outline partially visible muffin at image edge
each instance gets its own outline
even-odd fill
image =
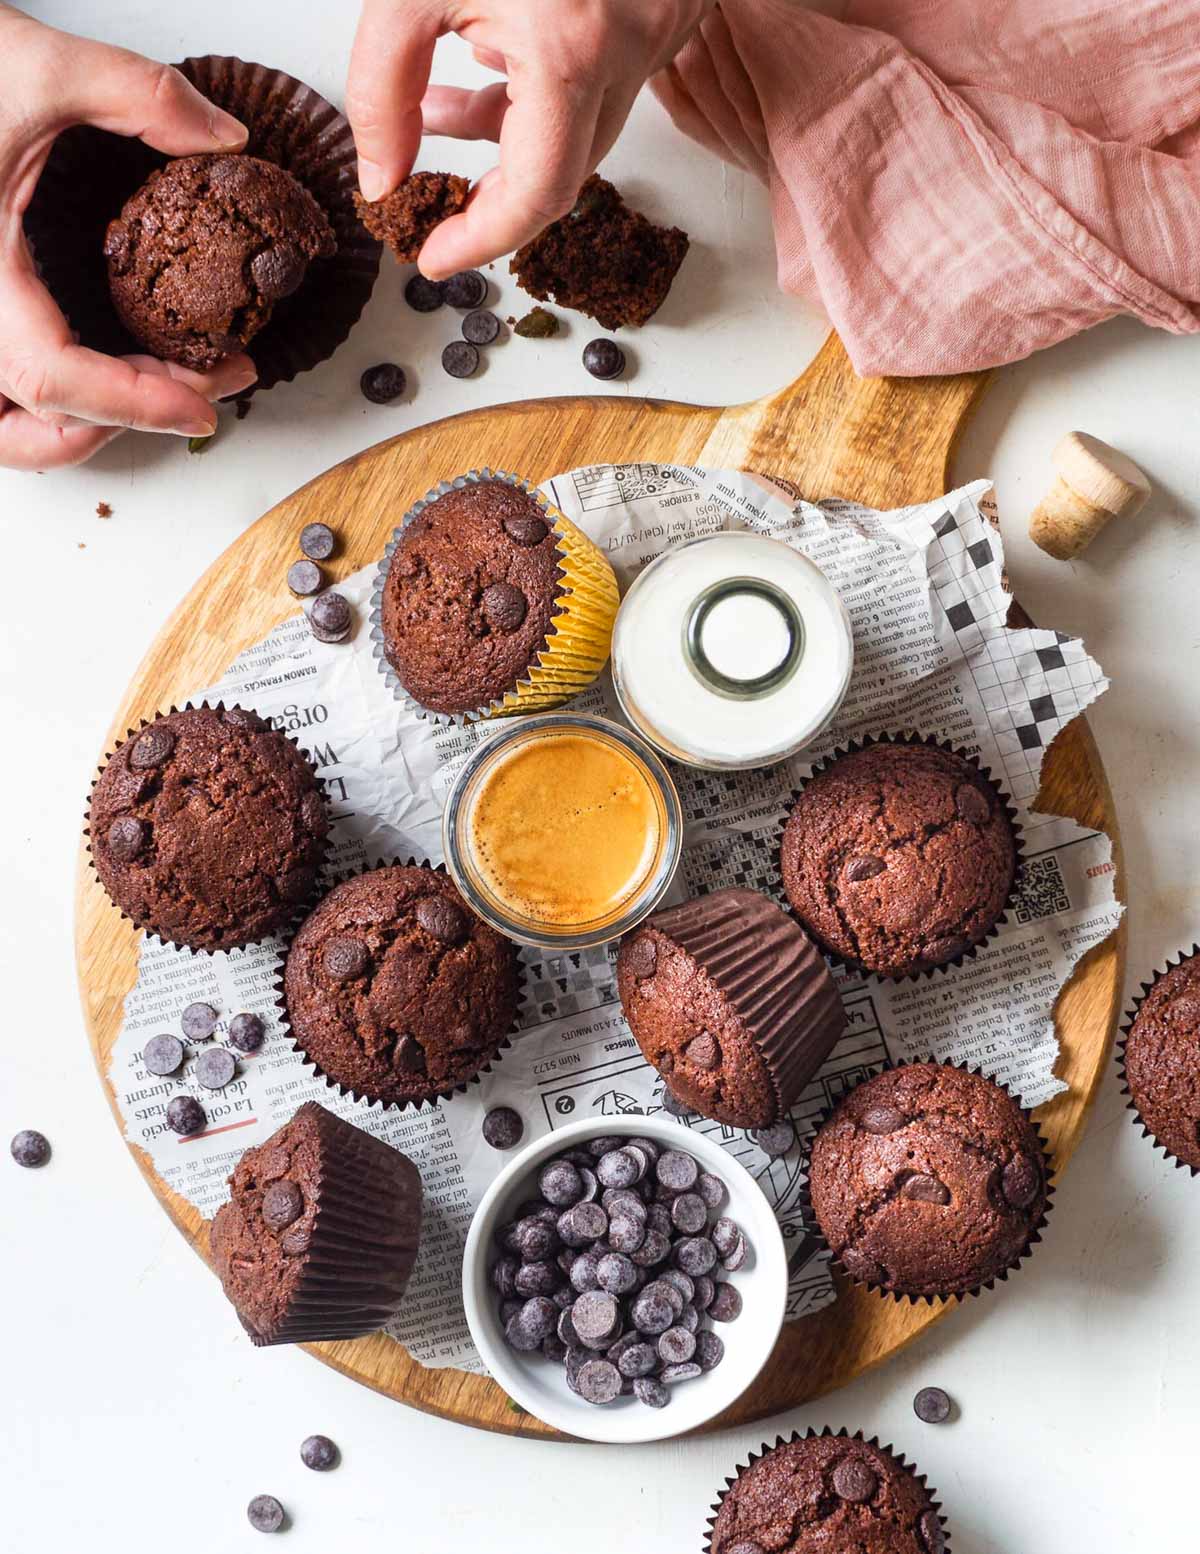
[[[1157,1144],[1178,1161],[1200,1173],[1200,956],[1194,953],[1153,982],[1137,1012],[1124,1045],[1125,1081],[1140,1119]]]

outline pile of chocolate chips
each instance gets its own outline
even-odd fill
[[[739,1290],[718,1276],[741,1269],[750,1251],[746,1236],[730,1218],[714,1215],[725,1198],[724,1184],[681,1150],[664,1150],[649,1138],[601,1136],[552,1158],[538,1173],[538,1197],[522,1204],[516,1217],[495,1232],[500,1254],[490,1271],[506,1340],[516,1351],[540,1353],[565,1365],[568,1386],[586,1401],[602,1405],[628,1393],[652,1408],[667,1406],[671,1384],[697,1377],[721,1363],[724,1341],[703,1321],[732,1322],[743,1309]]]

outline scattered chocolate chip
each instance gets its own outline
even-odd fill
[[[321,569],[313,560],[304,559],[294,562],[289,568],[287,574],[287,587],[296,597],[307,597],[319,593],[325,582]]]
[[[120,816],[112,822],[107,833],[107,845],[111,857],[118,863],[130,862],[143,851],[149,836],[149,828],[146,823],[133,816]]]
[[[400,366],[394,363],[380,363],[365,369],[360,378],[360,392],[370,402],[377,405],[389,404],[404,395],[407,385],[406,374]]]
[[[278,301],[296,291],[303,281],[306,271],[306,258],[293,243],[280,242],[257,253],[250,264],[251,278],[263,298],[269,301]]]
[[[148,1071],[157,1076],[166,1076],[176,1073],[182,1065],[185,1050],[178,1038],[171,1034],[162,1034],[151,1037],[144,1045],[142,1056],[142,1063]]]
[[[314,561],[325,561],[332,555],[336,542],[335,534],[329,526],[321,522],[311,522],[301,529],[299,539],[299,547],[304,556]]]
[[[463,320],[461,327],[463,338],[473,345],[482,347],[492,344],[498,337],[500,330],[500,319],[488,309],[478,309],[468,314]]]
[[[832,1483],[834,1490],[842,1500],[856,1503],[870,1500],[879,1488],[878,1477],[869,1464],[856,1457],[847,1457],[838,1463],[833,1470]]]
[[[793,1122],[785,1118],[765,1128],[752,1131],[751,1137],[761,1151],[771,1158],[778,1158],[786,1154],[794,1145],[796,1138]]]
[[[196,1081],[207,1089],[216,1090],[223,1089],[234,1077],[236,1070],[236,1061],[232,1053],[222,1046],[203,1049],[197,1056],[194,1070]]]
[[[404,294],[406,302],[413,310],[423,313],[428,313],[439,309],[445,300],[443,283],[430,280],[418,272],[411,277],[405,287]]]
[[[337,1465],[339,1458],[338,1446],[328,1437],[320,1434],[310,1436],[303,1441],[300,1448],[300,1456],[304,1465],[314,1471],[322,1472],[329,1471]]]
[[[441,894],[423,897],[417,904],[415,915],[419,926],[434,939],[448,946],[460,945],[467,937],[469,926],[466,913],[456,902]]]
[[[465,341],[452,341],[444,347],[441,356],[441,363],[446,373],[454,378],[464,379],[473,375],[478,368],[480,359],[477,347]]]
[[[265,1027],[260,1017],[252,1013],[240,1013],[231,1020],[228,1031],[228,1039],[231,1045],[243,1053],[251,1053],[261,1048],[265,1035]]]
[[[249,1503],[247,1509],[247,1517],[253,1529],[265,1533],[275,1533],[282,1527],[285,1515],[283,1506],[276,1497],[269,1495],[256,1495]]]
[[[944,1533],[937,1513],[932,1510],[927,1510],[922,1515],[918,1523],[918,1533],[928,1554],[942,1554],[946,1546]]]
[[[919,1390],[914,1398],[913,1406],[916,1416],[923,1422],[933,1424],[944,1423],[950,1416],[952,1409],[951,1399],[945,1391],[936,1387],[927,1387]]]
[[[304,1207],[303,1193],[295,1181],[284,1178],[270,1184],[263,1194],[261,1210],[263,1219],[268,1228],[277,1232],[286,1228],[300,1218]]]
[[[1004,1199],[1014,1208],[1026,1208],[1034,1201],[1041,1185],[1041,1174],[1037,1164],[1026,1155],[1018,1155],[1004,1167],[1001,1178],[1001,1189]]]
[[[870,1108],[863,1116],[859,1124],[863,1130],[874,1135],[888,1135],[907,1125],[907,1118],[895,1107],[888,1105],[880,1105]]]
[[[443,285],[444,300],[451,306],[457,309],[470,310],[480,308],[487,296],[488,285],[485,277],[477,269],[454,273]]]
[[[180,1136],[188,1136],[199,1132],[205,1127],[207,1120],[206,1114],[198,1101],[191,1096],[181,1095],[173,1098],[167,1105],[165,1116],[168,1127]]]
[[[134,742],[129,753],[128,763],[131,768],[141,770],[151,769],[161,765],[172,753],[176,739],[172,731],[166,727],[152,725],[143,731]]]
[[[325,973],[336,981],[345,982],[362,976],[368,969],[370,958],[367,946],[360,940],[346,937],[329,940],[323,950],[322,963]]]
[[[530,548],[542,543],[550,532],[549,524],[535,515],[519,515],[510,517],[504,520],[503,528],[510,539],[516,544],[524,548]]]
[[[926,945],[922,960],[934,964],[939,964],[953,959],[961,953],[966,946],[966,941],[957,937],[946,937],[931,941]]]
[[[624,354],[620,347],[612,340],[601,338],[590,341],[584,348],[582,356],[583,365],[589,374],[598,379],[608,381],[617,378],[624,370],[626,363]]]
[[[337,643],[346,639],[350,633],[353,617],[351,608],[344,596],[332,590],[327,590],[316,598],[307,616],[312,635],[323,643]]]
[[[482,1125],[482,1133],[485,1140],[490,1146],[499,1150],[506,1150],[515,1147],[523,1135],[524,1127],[522,1119],[514,1109],[506,1106],[492,1107],[485,1114]]]
[[[949,1188],[934,1176],[920,1173],[907,1177],[900,1189],[900,1195],[908,1200],[937,1205],[949,1204],[951,1196]]]
[[[695,1115],[693,1108],[678,1098],[665,1084],[661,1100],[662,1108],[673,1116],[681,1119]]]
[[[721,1059],[720,1045],[711,1034],[705,1031],[691,1040],[685,1049],[684,1056],[693,1065],[707,1071],[719,1066]]]
[[[185,1036],[190,1040],[196,1041],[205,1040],[212,1036],[218,1024],[218,1013],[212,1006],[202,1002],[196,1002],[189,1005],[183,1010],[181,1018],[181,1028]]]
[[[512,326],[516,335],[527,338],[549,338],[558,334],[560,325],[557,316],[541,306],[535,306],[518,321],[512,322]]]
[[[844,870],[844,876],[847,881],[854,883],[862,882],[878,875],[885,870],[886,864],[881,858],[871,855],[859,855],[849,860]]]
[[[36,1130],[20,1130],[13,1138],[10,1145],[10,1152],[15,1162],[22,1167],[33,1169],[43,1167],[50,1160],[51,1150],[49,1142],[43,1134]]]
[[[981,788],[970,782],[964,782],[955,791],[955,807],[960,817],[969,823],[981,824],[988,820],[991,814],[991,803],[988,795]]]

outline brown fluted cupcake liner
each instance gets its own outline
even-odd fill
[[[335,230],[339,250],[330,258],[313,261],[298,292],[276,304],[271,319],[247,349],[258,370],[258,381],[248,393],[290,380],[329,357],[346,338],[369,300],[378,271],[382,246],[359,224],[352,201],[356,183],[356,157],[350,123],[316,91],[284,72],[236,58],[213,56],[187,58],[177,68],[204,96],[242,121],[250,132],[246,152],[283,166],[315,197]],[[171,159],[137,141],[88,126],[75,126],[62,133],[54,144],[25,217],[25,228],[41,277],[83,345],[115,356],[145,351],[125,330],[111,302],[103,246],[106,227],[151,173]]]
[[[497,1064],[512,1045],[512,1038],[520,1029],[521,1009],[526,1000],[525,987],[526,969],[518,954],[517,961],[519,982],[517,1008],[512,1027],[488,1058],[470,1078],[448,1089],[435,1091],[421,1100],[387,1101],[342,1083],[325,1071],[302,1047],[292,1027],[286,1001],[285,971],[292,944],[303,922],[330,892],[350,879],[388,867],[427,867],[443,875],[447,873],[444,864],[433,865],[428,858],[411,856],[386,859],[338,874],[325,882],[326,887],[321,896],[289,930],[283,941],[278,955],[273,987],[281,1030],[290,1039],[292,1048],[326,1085],[340,1095],[355,1102],[380,1107],[385,1110],[404,1111],[451,1099],[456,1094],[464,1094]]]
[[[888,1061],[857,1083],[864,1083],[882,1073],[922,1064],[954,1069],[986,1079],[1012,1099],[1034,1132],[1043,1158],[1045,1198],[1043,1210],[1021,1251],[998,1273],[966,1290],[931,1294],[917,1294],[888,1290],[878,1283],[861,1277],[848,1268],[829,1244],[819,1223],[811,1199],[811,1174],[812,1152],[817,1137],[855,1085],[822,1111],[802,1147],[801,1173],[802,1181],[797,1194],[797,1201],[804,1230],[820,1248],[828,1252],[831,1262],[848,1281],[896,1302],[933,1305],[975,1297],[1003,1281],[1032,1255],[1034,1247],[1040,1242],[1054,1204],[1053,1162],[1048,1141],[1029,1108],[1024,1107],[1009,1088],[979,1066],[948,1062],[930,1055],[923,1058]]]
[[[128,728],[123,739],[118,740],[105,754],[92,780],[85,815],[84,835],[89,867],[93,877],[121,918],[152,942],[193,955],[228,954],[243,950],[293,932],[310,910],[320,885],[320,878],[328,860],[329,831],[323,839],[321,853],[315,865],[315,882],[313,894],[297,903],[291,916],[274,933],[222,950],[214,950],[180,943],[164,937],[147,922],[133,919],[110,896],[96,867],[91,841],[91,806],[97,783],[108,764],[126,744],[140,735],[155,719],[141,718],[137,727]],[[192,710],[232,711],[238,710],[257,714],[253,708],[241,708],[238,704],[219,701],[214,704],[205,699],[198,702],[186,701],[181,708],[173,703],[164,713],[157,713],[154,718]],[[326,785],[310,752],[289,735],[282,735],[305,760],[323,800],[328,804]]]
[[[929,1486],[926,1476],[917,1473],[915,1465],[911,1463],[891,1445],[884,1446],[876,1436],[867,1437],[860,1431],[850,1432],[844,1428],[835,1431],[827,1426],[820,1430],[811,1427],[803,1432],[793,1431],[790,1436],[778,1435],[774,1443],[764,1442],[759,1451],[750,1453],[745,1463],[736,1466],[733,1477],[726,1478],[724,1487],[711,1507],[711,1514],[707,1520],[703,1554],[711,1554],[716,1521],[727,1496],[739,1478],[757,1462],[780,1447],[806,1440],[828,1438],[854,1440],[876,1449],[891,1459],[895,1465],[913,1478],[929,1499],[929,1510],[936,1516],[941,1538],[936,1554],[951,1554],[946,1518],[936,1491]]]
[[[1015,858],[1013,876],[1003,909],[982,939],[968,945],[957,955],[947,961],[892,977],[868,968],[829,945],[806,923],[800,924],[831,964],[860,976],[893,982],[913,981],[945,973],[975,958],[980,948],[997,937],[1020,890],[1023,865],[1024,840],[1016,809],[1010,797],[988,769],[962,748],[931,735],[902,730],[848,740],[814,765],[809,777],[792,792],[788,815],[808,784],[821,773],[831,768],[841,758],[878,744],[925,745],[959,757],[973,766],[991,787],[1009,820],[1013,838]],[[783,881],[782,856],[783,830],[775,851],[776,870]],[[786,890],[781,884],[780,890],[786,909],[800,921],[787,899]]]
[[[1164,1155],[1178,1169],[1187,1169],[1192,1177],[1200,1175],[1200,1168],[1181,1158],[1161,1142],[1146,1122],[1132,1094],[1127,1074],[1126,1055],[1128,1041],[1135,1021],[1146,998],[1161,979],[1179,966],[1200,955],[1200,943],[1194,943],[1190,950],[1181,949],[1176,957],[1168,959],[1161,968],[1154,971],[1149,980],[1141,984],[1141,991],[1133,1000],[1120,1027],[1120,1038],[1117,1043],[1117,1063],[1122,1092],[1127,1098],[1127,1110],[1131,1112],[1134,1123],[1141,1127],[1143,1137],[1150,1139],[1153,1147]]]
[[[619,596],[615,573],[602,551],[525,477],[484,467],[438,483],[407,511],[388,542],[379,564],[369,606],[374,658],[395,698],[417,716],[435,724],[464,726],[468,723],[517,714],[545,712],[559,708],[593,684],[608,661]],[[425,708],[407,693],[386,656],[382,616],[384,589],[396,549],[408,524],[438,498],[465,485],[497,480],[517,487],[539,504],[557,540],[558,589],[555,616],[528,669],[501,696],[464,714],[439,713]]]
[[[264,1334],[242,1321],[256,1346],[349,1339],[379,1330],[395,1317],[416,1260],[422,1221],[422,1192],[419,1171],[407,1156],[316,1104],[309,1101],[299,1108],[292,1120],[306,1112],[314,1117],[320,1141],[320,1182],[310,1244],[304,1255],[304,1267],[283,1319],[273,1331]]]

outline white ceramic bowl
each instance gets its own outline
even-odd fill
[[[718,1145],[666,1115],[584,1118],[528,1144],[511,1159],[482,1198],[468,1232],[463,1265],[463,1301],[473,1340],[494,1380],[523,1408],[552,1427],[579,1438],[608,1443],[637,1443],[669,1438],[700,1427],[734,1402],[751,1384],[769,1357],[781,1328],[785,1308],[787,1277],[783,1239],[770,1205],[754,1178]],[[639,1135],[692,1154],[703,1169],[717,1175],[726,1184],[728,1197],[717,1213],[728,1215],[744,1230],[753,1253],[735,1274],[724,1275],[742,1294],[743,1310],[735,1322],[711,1324],[725,1342],[724,1360],[712,1371],[672,1386],[670,1404],[654,1410],[628,1395],[602,1407],[587,1403],[568,1388],[563,1366],[540,1355],[515,1352],[505,1342],[489,1270],[499,1254],[492,1235],[498,1226],[512,1218],[519,1203],[537,1196],[538,1170],[551,1156],[596,1136]]]

